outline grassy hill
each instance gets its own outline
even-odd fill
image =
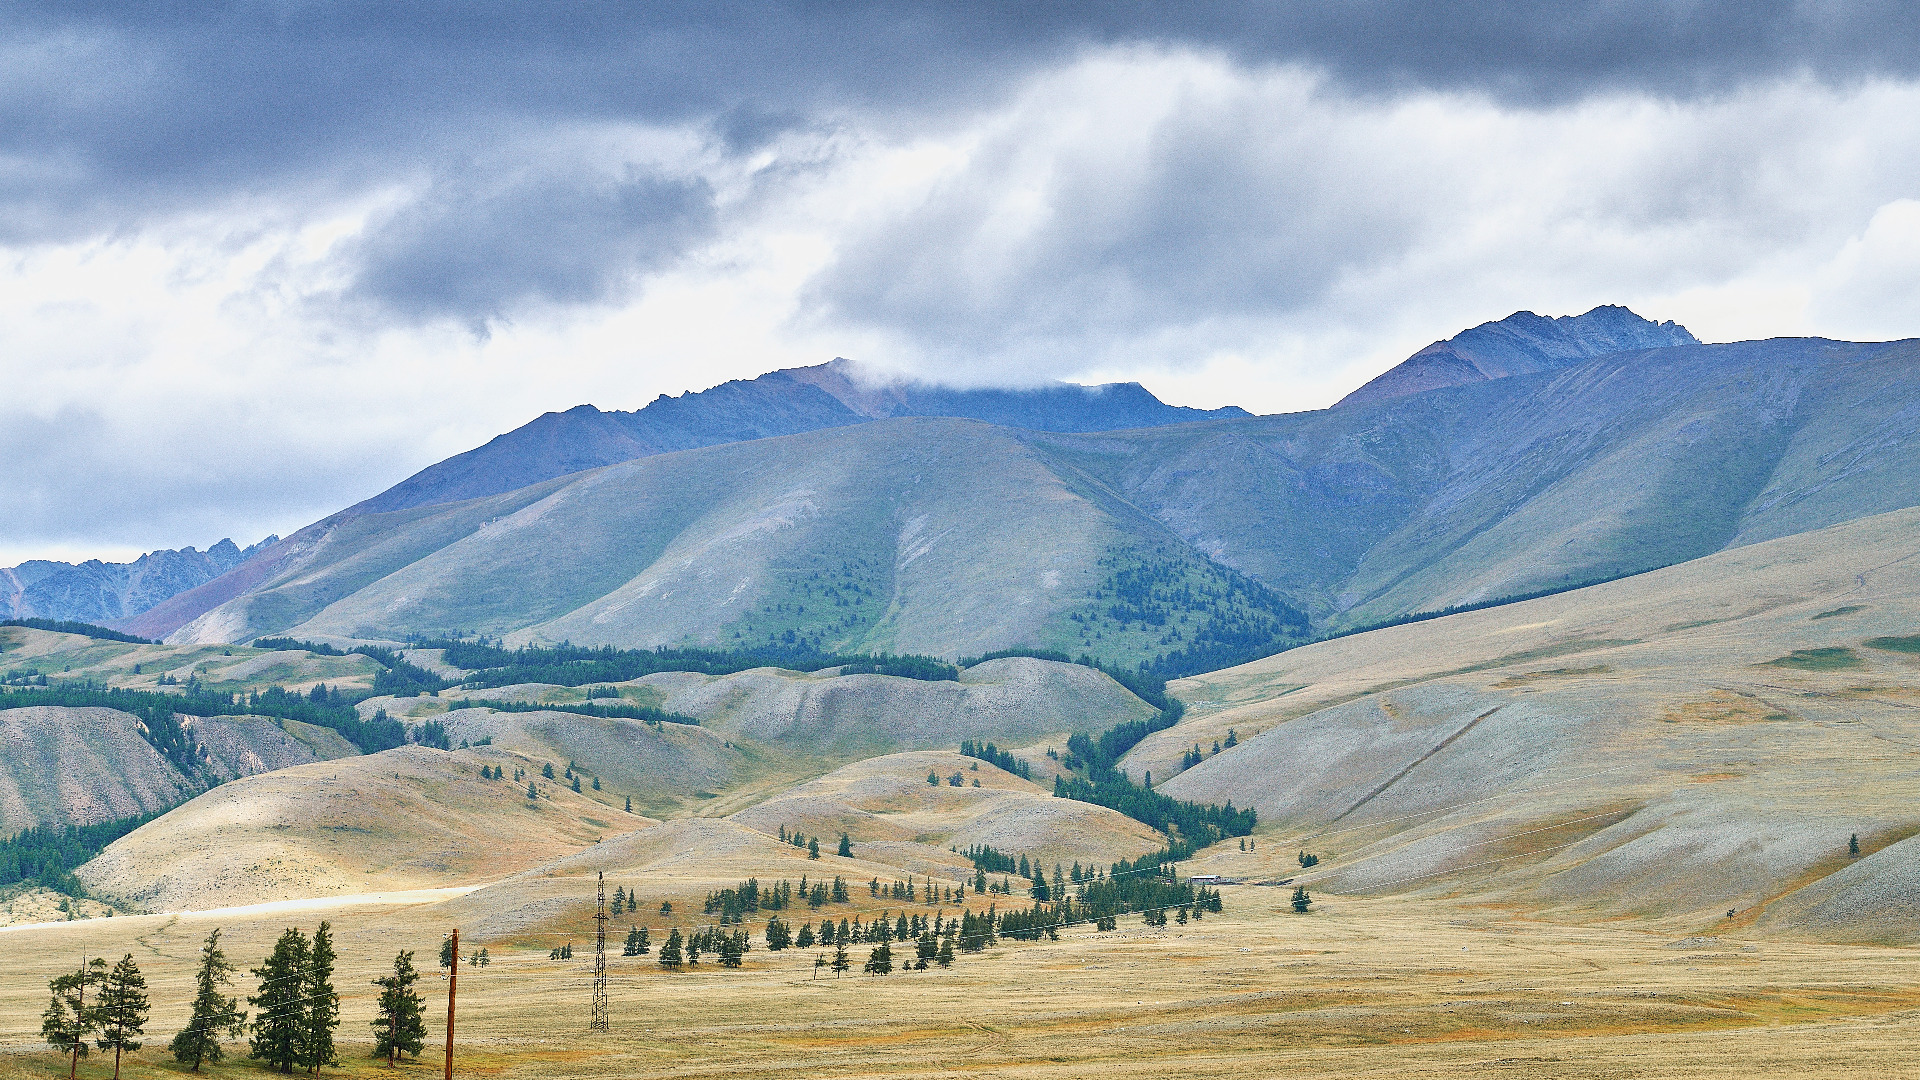
[[[1736,549],[1667,570],[1534,601],[1339,639],[1174,685],[1191,710],[1179,726],[1147,738],[1126,760],[1134,774],[1152,768],[1164,794],[1255,806],[1274,856],[1263,872],[1293,875],[1333,890],[1470,896],[1579,919],[1631,917],[1689,927],[1720,922],[1851,939],[1920,940],[1920,917],[1901,896],[1915,874],[1920,817],[1909,796],[1920,758],[1912,733],[1920,680],[1920,510],[1905,510]],[[1178,756],[1198,742],[1209,752],[1200,765],[1179,773]],[[1290,860],[1301,848],[1326,857],[1305,875]],[[1232,729],[1241,742],[1214,757],[1210,746]]]
[[[576,795],[563,783],[540,782],[541,798],[528,800],[525,783],[480,779],[482,764],[537,773],[542,762],[495,746],[454,752],[411,747],[284,769],[223,784],[114,843],[77,873],[92,892],[152,910],[202,909],[309,897],[459,885],[491,880],[649,823],[592,793]]]

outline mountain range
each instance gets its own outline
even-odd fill
[[[1016,645],[1052,647],[1177,674],[1223,666],[1337,629],[1619,577],[1920,502],[1920,473],[1908,448],[1920,433],[1915,341],[1865,344],[1806,338],[1700,345],[1683,329],[1605,308],[1552,320],[1524,312],[1423,350],[1375,384],[1402,387],[1430,375],[1441,352],[1474,358],[1474,375],[1428,389],[1352,396],[1330,410],[1193,419],[1133,390],[861,391],[842,364],[791,370],[618,414],[578,409],[548,416],[269,546],[231,572],[119,624],[137,633],[213,643],[283,633],[339,640],[454,632],[594,644],[794,644],[963,656]],[[817,402],[821,382],[856,421],[828,427],[828,412],[788,409],[822,421],[809,431],[721,441],[750,430],[777,430],[778,402]],[[643,424],[711,445],[653,453],[636,437],[609,450],[608,431],[636,431]],[[916,415],[947,401],[1024,424]],[[1121,427],[1140,415],[1184,422]]]
[[[193,547],[149,552],[126,564],[89,560],[78,564],[47,560],[31,560],[14,567],[0,569],[0,619],[44,618],[102,623],[140,615],[166,599],[221,576],[278,539],[273,536],[244,550],[226,538],[202,552]]]

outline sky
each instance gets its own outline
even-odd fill
[[[328,4],[290,0],[239,5],[4,4],[0,49],[0,567],[29,558],[128,558],[147,549],[285,534],[551,409],[641,407],[655,397],[846,356],[875,374],[973,386],[1135,380],[1175,404],[1275,412],[1324,407],[1429,342],[1521,309],[1561,316],[1616,302],[1715,342],[1789,334],[1872,340],[1920,335],[1920,50],[1920,5],[1890,2],[1653,2],[971,3]]]

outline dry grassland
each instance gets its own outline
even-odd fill
[[[459,1075],[499,1077],[903,1077],[992,1076],[1215,1077],[1675,1077],[1912,1075],[1920,1065],[1920,951],[1703,937],[1680,942],[1640,931],[1546,925],[1512,912],[1426,901],[1324,898],[1307,917],[1290,913],[1285,888],[1227,887],[1227,913],[1160,932],[1129,918],[1115,934],[1072,928],[1057,943],[1006,943],[940,972],[814,978],[813,951],[750,952],[746,969],[663,973],[652,960],[611,957],[612,1033],[599,1037],[584,1032],[590,969],[583,948],[572,962],[547,961],[545,951],[497,950],[491,967],[460,973]],[[64,1075],[64,1063],[33,1047],[47,976],[82,953],[134,952],[155,988],[154,1044],[133,1059],[128,1076],[174,1073],[160,1048],[182,1020],[193,954],[207,930],[219,924],[233,958],[254,963],[283,925],[332,918],[340,936],[344,1066],[329,1075],[380,1076],[388,1070],[364,1059],[373,976],[398,947],[416,948],[428,970],[443,929],[442,908],[426,905],[124,918],[0,932],[0,1080]],[[445,984],[428,976],[430,1030],[438,1040]],[[404,1075],[438,1074],[437,1041]],[[213,1075],[266,1075],[242,1064]],[[97,1058],[82,1075],[104,1076]]]

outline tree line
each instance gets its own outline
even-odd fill
[[[0,620],[0,627],[20,627],[52,632],[70,634],[131,644],[155,645],[157,641],[79,621],[29,617]]]
[[[960,672],[953,664],[933,657],[909,654],[836,654],[805,647],[738,650],[691,648],[620,649],[612,647],[583,647],[566,644],[509,649],[480,640],[438,638],[417,640],[414,647],[443,649],[448,664],[473,672],[463,683],[469,688],[480,689],[534,682],[571,686],[625,681],[660,672],[688,671],[711,675],[723,675],[768,666],[810,671],[839,666],[846,674],[879,674],[933,681],[955,680]]]
[[[253,974],[259,988],[246,999],[253,1011],[242,1010],[237,996],[229,993],[235,971],[220,944],[220,929],[213,930],[204,943],[196,971],[189,1021],[167,1044],[176,1061],[195,1073],[226,1058],[226,1042],[248,1034],[248,1056],[282,1075],[299,1071],[316,1076],[323,1067],[339,1063],[334,1034],[340,1022],[339,996],[333,983],[337,958],[330,923],[322,921],[310,937],[297,928],[286,929]],[[91,1049],[115,1053],[114,1076],[119,1077],[121,1055],[142,1048],[150,1007],[145,980],[130,952],[111,968],[99,957],[50,980],[51,997],[42,1018],[42,1036],[55,1051],[71,1059],[70,1072]],[[424,1003],[415,986],[419,978],[410,949],[396,954],[391,973],[371,981],[380,989],[370,1027],[374,1036],[373,1056],[395,1063],[401,1055],[417,1057],[425,1047]]]
[[[992,742],[978,743],[965,739],[961,744],[961,755],[987,762],[1024,779],[1030,779],[1030,769],[1028,763],[1016,757],[1008,751],[998,748]]]

